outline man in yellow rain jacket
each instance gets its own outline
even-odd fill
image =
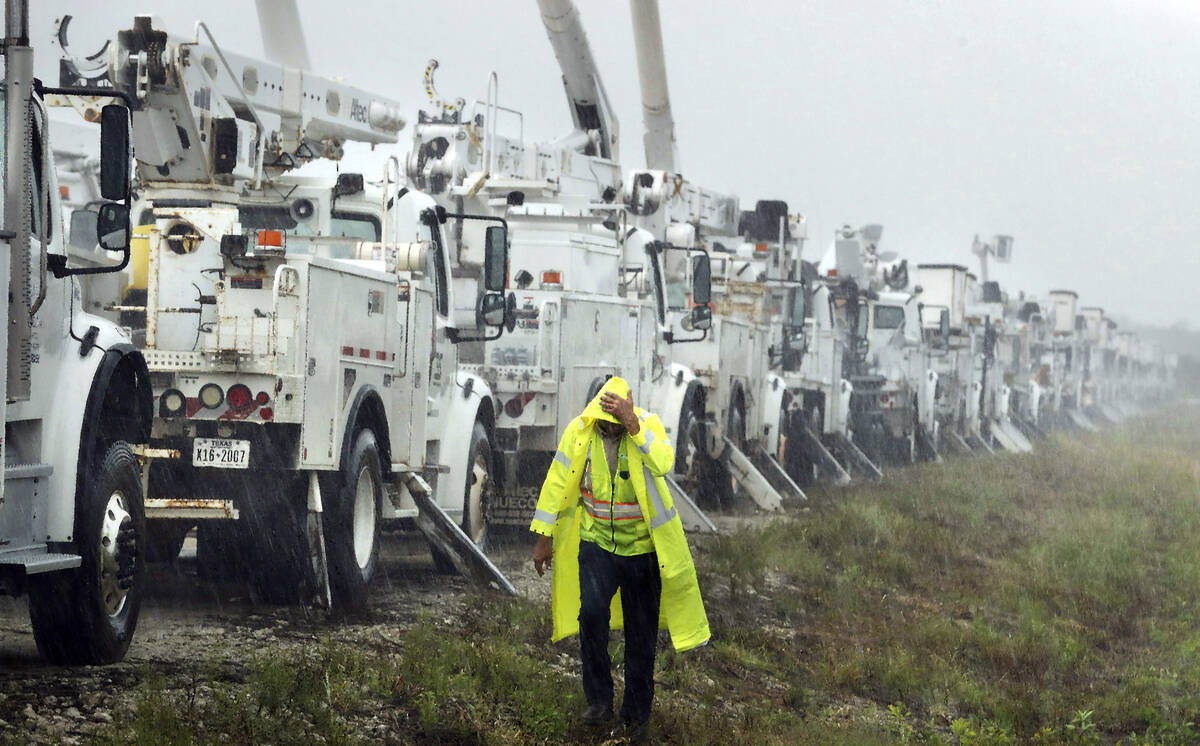
[[[659,417],[634,406],[630,387],[623,379],[611,377],[581,415],[567,426],[542,488],[530,530],[540,535],[534,551],[534,565],[540,576],[552,563],[553,640],[580,633],[583,684],[588,705],[583,721],[598,726],[612,719],[613,686],[608,645],[609,626],[625,629],[626,688],[620,716],[632,735],[646,737],[653,696],[653,670],[658,627],[668,628],[675,649],[680,652],[707,643],[710,635],[696,574],[682,526],[664,478],[674,464],[674,451]]]

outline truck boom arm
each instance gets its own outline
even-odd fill
[[[578,131],[598,133],[599,152],[594,154],[612,160],[619,160],[617,142],[619,127],[617,118],[610,106],[577,9],[571,0],[538,0],[543,23],[563,74],[563,81],[574,125]]]
[[[678,172],[678,159],[667,77],[658,0],[630,0],[631,13],[643,109],[645,158],[647,168],[674,173]]]

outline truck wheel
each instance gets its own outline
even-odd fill
[[[482,423],[476,422],[473,428],[464,491],[464,502],[461,526],[464,533],[482,550],[486,549],[488,536],[488,510],[494,487],[493,475],[494,471],[493,451],[485,428]],[[458,571],[448,556],[431,543],[430,547],[436,571],[442,574],[452,574]]]
[[[335,488],[324,492],[332,498],[325,505],[324,527],[329,577],[334,605],[346,609],[363,609],[366,604],[369,584],[374,575],[378,560],[381,515],[380,509],[383,490],[382,463],[376,439],[371,429],[363,429],[356,434],[348,461],[340,474],[334,475]]]
[[[693,407],[688,406],[681,414],[676,441],[676,456],[674,469],[676,474],[682,477],[689,476],[697,459],[703,451],[703,434],[702,427]]]
[[[139,463],[127,443],[117,442],[110,446],[95,475],[88,475],[84,489],[77,495],[74,527],[75,549],[82,558],[80,568],[31,576],[29,587],[30,616],[37,648],[45,659],[54,664],[77,665],[108,664],[124,658],[137,624],[143,593],[144,558],[140,546],[145,536],[145,520]]]
[[[305,497],[294,474],[276,474],[270,480],[271,486],[261,494],[242,502],[239,542],[244,555],[249,559],[246,572],[252,596],[256,602],[271,604],[301,604],[311,600],[315,588],[307,534]]]

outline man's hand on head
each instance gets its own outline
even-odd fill
[[[616,418],[625,428],[630,435],[636,435],[640,430],[640,422],[636,414],[631,389],[625,399],[611,392],[605,393],[601,400],[601,408],[606,412]]]

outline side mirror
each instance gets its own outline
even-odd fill
[[[866,339],[870,328],[870,314],[872,309],[870,305],[866,303],[860,303],[857,310],[856,327],[856,336],[860,339]]]
[[[480,297],[477,312],[478,321],[483,325],[493,327],[498,327],[506,324],[507,306],[505,296],[501,293],[488,292]]]
[[[130,178],[130,129],[128,109],[122,106],[111,104],[104,106],[101,113],[100,192],[105,199],[124,202],[128,197]]]
[[[939,320],[939,334],[942,340],[949,340],[951,330],[950,323],[949,309],[941,309]]]
[[[785,312],[785,325],[791,328],[803,328],[805,321],[805,293],[803,287],[793,287],[788,289]]]
[[[505,290],[507,283],[508,243],[506,226],[498,225],[487,227],[485,234],[484,284],[486,292],[499,293]]]
[[[698,254],[692,257],[692,296],[693,304],[697,306],[707,306],[711,301],[711,266],[709,256],[705,254]]]
[[[694,330],[706,331],[710,329],[712,324],[712,309],[706,305],[698,305],[693,308],[691,312],[689,326]]]
[[[129,209],[124,203],[111,202],[100,205],[96,221],[96,231],[100,248],[111,251],[123,251],[128,249],[130,244],[130,220]]]

